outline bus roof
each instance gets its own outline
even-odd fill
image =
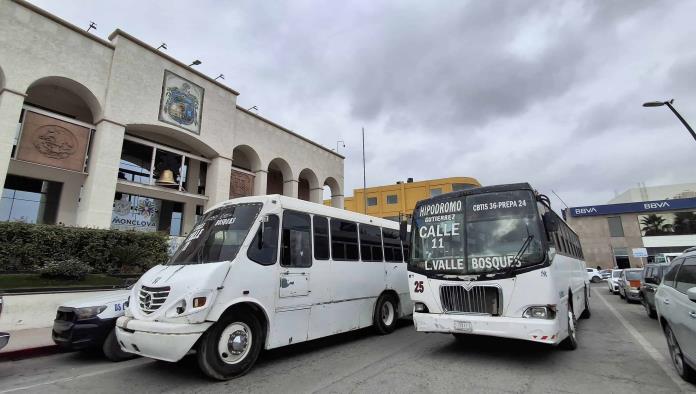
[[[338,219],[348,220],[363,223],[368,223],[379,226],[395,229],[399,227],[399,223],[389,220],[324,205],[277,194],[272,195],[254,196],[242,197],[228,200],[217,204],[205,211],[206,212],[228,205],[243,203],[261,203],[265,204],[272,203],[279,203],[282,208],[311,213]]]

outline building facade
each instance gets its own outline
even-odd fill
[[[186,235],[205,208],[232,197],[276,193],[321,203],[325,184],[331,189],[332,205],[343,207],[343,157],[287,129],[236,105],[238,92],[120,30],[114,31],[106,41],[92,35],[24,1],[0,1],[0,184],[4,186],[0,208],[0,220],[20,220],[28,222],[167,232],[173,236]]]
[[[345,209],[370,215],[397,221],[401,218],[407,218],[411,216],[417,202],[424,199],[441,194],[481,186],[477,179],[467,177],[453,177],[449,178],[436,179],[414,182],[411,177],[405,182],[397,182],[396,184],[373,187],[365,189],[354,189],[353,196],[345,198]],[[331,204],[330,200],[326,200],[324,204]],[[365,204],[368,205],[365,211]],[[367,195],[365,199],[365,190]]]
[[[686,248],[696,245],[696,198],[673,198],[660,200],[628,202],[612,204],[568,208],[565,212],[566,220],[580,238],[587,265],[592,267],[613,268],[641,267],[646,263],[654,261],[656,254],[681,252]],[[646,248],[648,257],[634,257],[634,249]]]

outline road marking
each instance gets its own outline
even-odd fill
[[[39,383],[27,386],[13,388],[0,391],[0,394],[9,393],[23,390],[27,390],[43,386],[67,382],[75,380],[104,374],[138,366],[152,361],[149,359],[142,358],[138,360],[133,360],[133,362],[125,365],[123,364],[114,367],[96,371],[75,376],[57,379],[41,383]]]
[[[672,361],[667,359],[645,339],[645,337],[626,319],[602,296],[600,292],[593,288],[592,290],[595,294],[601,300],[643,348],[683,392],[693,392],[693,387],[687,384],[673,369]]]

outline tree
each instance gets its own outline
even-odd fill
[[[674,222],[673,227],[674,233],[679,234],[696,234],[696,212],[678,212],[674,213]]]
[[[641,229],[645,236],[665,235],[671,233],[672,233],[672,225],[668,223],[665,223],[666,219],[663,216],[655,214],[651,214],[646,216],[643,216],[640,222],[642,226]]]

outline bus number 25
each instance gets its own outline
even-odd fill
[[[424,291],[423,281],[415,281],[415,285],[414,292],[417,293],[423,293]]]

